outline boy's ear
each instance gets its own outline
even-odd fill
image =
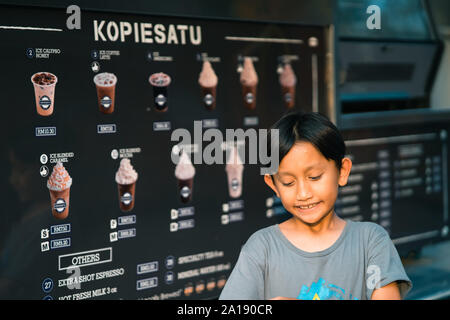
[[[352,167],[352,161],[348,158],[343,158],[342,160],[342,164],[339,176],[338,182],[339,186],[344,186],[347,184],[348,178],[349,175]]]
[[[267,185],[276,193],[277,197],[279,197],[279,195],[277,189],[271,176],[272,175],[266,174],[264,176],[264,180]]]

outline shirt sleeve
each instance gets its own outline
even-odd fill
[[[219,300],[264,300],[264,256],[261,252],[260,244],[257,245],[251,238],[246,245],[242,249],[237,262],[220,295]]]
[[[375,225],[373,232],[369,240],[368,248],[368,261],[366,273],[366,293],[367,299],[371,299],[374,290],[385,286],[397,280],[397,282],[402,300],[412,288],[412,283],[405,271],[397,251],[393,243],[385,229],[379,225]]]

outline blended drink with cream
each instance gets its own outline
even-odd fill
[[[244,101],[244,105],[249,109],[255,109],[256,105],[256,98],[258,81],[258,77],[254,67],[252,59],[248,57],[244,57],[244,64],[243,69],[240,75],[240,80],[242,87],[242,96]]]
[[[198,82],[201,88],[203,99],[204,104],[207,109],[211,110],[215,109],[216,103],[216,91],[218,80],[218,78],[214,71],[210,62],[205,60],[203,63],[202,69],[200,73]]]
[[[64,167],[61,162],[57,162],[53,169],[52,173],[47,181],[47,186],[49,190],[51,202],[52,214],[56,219],[63,219],[67,218],[69,211],[70,194],[70,190],[72,182],[72,179]]]
[[[282,94],[284,102],[286,107],[290,108],[294,107],[295,103],[295,91],[297,79],[290,64],[288,63],[284,65],[282,73],[280,75],[279,80],[282,90]]]
[[[231,198],[237,198],[241,196],[242,192],[242,179],[244,166],[242,161],[239,155],[237,147],[233,147],[229,156],[227,160],[226,169],[228,184],[228,188],[229,194]]]
[[[178,186],[180,194],[180,198],[183,203],[187,203],[192,199],[193,187],[193,180],[195,173],[195,169],[190,160],[189,156],[184,152],[182,152],[178,163],[175,169],[175,176],[178,180]]]
[[[130,160],[126,158],[123,158],[120,163],[120,167],[116,173],[115,179],[118,186],[119,205],[121,210],[125,212],[130,211],[134,208],[135,200],[135,188],[138,175],[131,164]]]

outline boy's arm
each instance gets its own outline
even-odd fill
[[[405,271],[399,255],[387,231],[381,226],[370,222],[366,224],[367,230],[367,262],[365,263],[366,273],[366,299],[403,299],[412,287],[412,283]]]
[[[399,289],[396,281],[394,281],[385,286],[378,289],[375,289],[372,294],[371,300],[401,300],[401,297]]]
[[[383,287],[374,290],[372,295],[371,300],[401,300],[401,297],[399,289],[396,281],[393,282]],[[299,299],[284,297],[277,297],[270,299],[271,300],[297,300]]]

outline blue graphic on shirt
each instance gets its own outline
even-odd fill
[[[327,284],[323,278],[319,278],[317,282],[312,283],[310,287],[303,285],[299,294],[297,298],[303,300],[327,300],[331,299],[344,300],[345,298],[345,290],[333,284],[329,283]],[[359,300],[354,297],[352,299],[352,294],[350,294],[348,299]]]

